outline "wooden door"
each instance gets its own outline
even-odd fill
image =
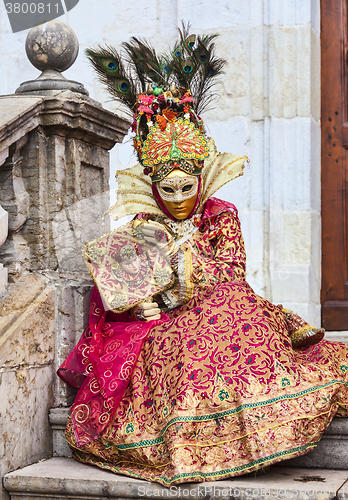
[[[322,177],[322,288],[321,292],[322,314],[322,326],[327,330],[348,330],[348,166],[348,23],[347,12],[348,0],[321,0],[321,109]]]

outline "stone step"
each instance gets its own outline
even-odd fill
[[[334,418],[327,430],[323,435],[321,440],[315,449],[300,457],[282,462],[279,464],[288,467],[319,468],[348,470],[348,418]]]
[[[348,343],[348,331],[326,331],[325,334],[325,339],[330,341],[339,342]]]
[[[348,471],[318,469],[302,471],[302,469],[286,468],[274,466],[260,476],[248,475],[226,480],[203,483],[187,483],[167,488],[158,484],[130,478],[99,469],[93,466],[81,464],[71,458],[53,458],[7,474],[4,478],[4,486],[9,493],[11,500],[37,500],[41,499],[50,500],[104,500],[111,498],[124,499],[128,498],[145,499],[166,499],[170,498],[185,499],[203,498],[210,499],[222,498],[226,500],[261,500],[265,498],[269,500],[292,499],[328,500],[348,500]]]
[[[324,434],[318,446],[304,456],[286,461],[280,463],[280,466],[291,467],[316,468],[348,470],[348,418],[334,418],[326,432]],[[72,457],[71,452],[65,438],[65,428],[69,408],[51,408],[49,417],[53,432],[53,457]]]

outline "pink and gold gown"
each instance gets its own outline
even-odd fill
[[[114,472],[161,483],[166,486],[187,482],[210,481],[245,474],[271,464],[304,454],[317,445],[323,433],[335,415],[347,416],[348,400],[348,345],[324,341],[297,351],[292,348],[284,315],[279,307],[256,295],[245,280],[245,251],[237,211],[233,205],[211,197],[206,204],[197,224],[197,229],[181,248],[184,278],[177,281],[177,297],[181,296],[184,304],[163,314],[161,320],[146,323],[133,321],[127,312],[120,315],[105,312],[99,295],[95,288],[92,296],[90,324],[75,349],[58,371],[61,377],[80,390],[70,413],[66,433],[68,442],[76,459]]]

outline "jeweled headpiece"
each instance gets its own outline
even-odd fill
[[[133,245],[126,245],[120,249],[120,257],[121,261],[134,260],[137,256],[136,250]]]
[[[119,53],[112,47],[100,47],[96,50],[87,49],[87,54],[102,81],[113,96],[124,104],[133,115],[132,130],[136,133],[134,144],[139,160],[144,167],[144,173],[149,174],[153,182],[161,180],[174,168],[179,168],[190,174],[200,175],[204,159],[209,156],[209,149],[205,135],[203,122],[199,115],[214,98],[212,88],[216,82],[216,77],[222,73],[225,61],[215,56],[215,46],[214,41],[217,35],[198,36],[189,34],[189,26],[183,25],[179,32],[179,40],[170,52],[158,56],[151,45],[134,37],[127,43],[123,43],[123,52]]]

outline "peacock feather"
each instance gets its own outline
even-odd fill
[[[163,75],[163,70],[162,63],[157,56],[155,50],[148,42],[132,37],[130,41],[122,44],[128,57],[128,63],[139,79],[142,87],[142,91],[146,92],[146,83],[153,82],[158,85],[162,85],[165,83],[165,79]]]
[[[217,76],[222,74],[226,61],[216,56],[215,51],[215,40],[218,35],[214,34],[201,36],[190,33],[190,25],[182,23],[182,27],[178,28],[179,38],[170,52],[157,55],[155,49],[146,41],[133,37],[129,41],[122,44],[123,52],[119,53],[113,48],[109,46],[86,50],[88,57],[98,74],[101,81],[114,96],[134,112],[139,93],[149,93],[149,89],[154,88],[153,93],[164,92],[174,89],[180,89],[180,96],[189,91],[194,99],[192,107],[197,116],[209,105],[214,98],[213,88],[217,80]]]
[[[96,71],[100,80],[107,88],[110,93],[124,104],[128,108],[133,108],[137,101],[137,96],[140,90],[138,87],[137,83],[125,69],[124,64],[120,55],[113,47],[108,46],[104,47],[99,47],[95,50],[89,49],[86,50],[87,57],[91,61],[92,65]]]

